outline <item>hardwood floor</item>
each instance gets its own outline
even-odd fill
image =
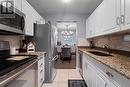
[[[76,55],[72,55],[72,58],[69,64],[69,61],[66,61],[62,62],[62,60],[58,59],[56,63],[55,64],[56,69],[75,69],[76,67]]]

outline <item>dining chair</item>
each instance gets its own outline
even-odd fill
[[[67,61],[69,61],[70,64],[71,58],[71,48],[69,48],[63,47],[62,49],[61,56],[62,62]]]

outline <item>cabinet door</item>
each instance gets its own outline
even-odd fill
[[[101,33],[107,34],[108,33],[112,33],[120,30],[120,0],[102,0],[104,1],[100,4],[99,8],[101,8],[97,10],[99,11],[98,14],[99,15],[101,16],[99,17],[100,19],[100,27],[102,32]]]
[[[39,62],[38,60],[38,87],[42,87],[41,86],[44,81],[44,71],[45,73],[44,66],[45,68],[44,61],[44,56],[42,56],[38,58],[40,58]]]
[[[106,78],[104,78],[101,76],[97,74],[96,77],[96,86],[94,87],[108,87],[108,83]]]
[[[121,0],[121,18],[122,28],[123,30],[130,29],[130,0]]]
[[[93,36],[95,33],[95,14],[94,12],[91,16],[90,14],[89,21],[89,26],[90,32],[90,36]]]
[[[90,34],[89,29],[89,19],[87,19],[86,22],[86,38],[90,37],[89,36],[89,32]]]
[[[88,87],[94,87],[94,81],[95,83],[94,79],[95,75],[94,77],[94,70],[91,66],[86,59],[87,59],[88,55],[87,57],[84,53],[83,55],[83,77]]]
[[[115,84],[111,82],[110,83],[110,87],[122,87],[116,83],[117,84]]]
[[[22,9],[23,13],[27,14],[26,15],[25,22],[25,35],[33,36],[34,32],[32,31],[34,31],[33,26],[33,20],[32,16],[33,14],[31,5],[25,0],[22,0]]]
[[[95,83],[93,82],[95,82],[94,78],[95,76],[93,68],[87,63],[86,62],[85,67],[84,71],[85,71],[84,73],[84,77],[85,81],[88,86],[89,87],[94,87]]]
[[[15,2],[15,8],[16,8],[21,11],[22,11],[22,0],[14,0]]]

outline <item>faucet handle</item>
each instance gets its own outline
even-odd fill
[[[111,47],[107,44],[106,44],[102,46],[104,47],[102,48],[107,48],[107,49]]]

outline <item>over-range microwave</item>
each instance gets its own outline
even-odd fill
[[[2,33],[3,34],[10,33],[11,34],[15,34],[13,33],[18,34],[24,34],[25,29],[24,31],[25,23],[25,14],[23,13],[19,10],[15,8],[14,17],[10,18],[0,18],[0,35]]]

